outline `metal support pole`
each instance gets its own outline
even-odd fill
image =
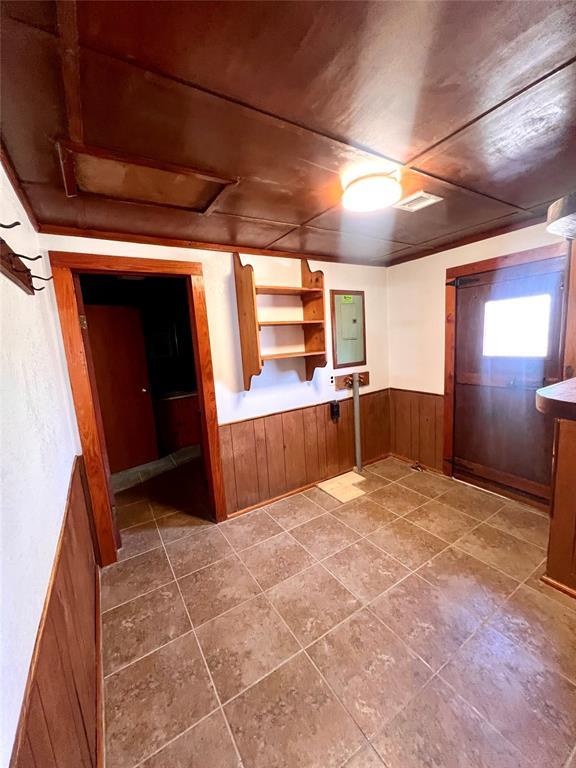
[[[359,373],[353,373],[352,379],[353,393],[354,426],[355,442],[355,459],[356,471],[361,472],[362,468],[361,439],[360,403],[360,396],[359,392],[360,382],[360,378]]]

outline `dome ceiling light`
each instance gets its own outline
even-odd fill
[[[391,206],[402,197],[402,187],[398,180],[389,174],[379,173],[373,173],[357,177],[345,185],[342,200],[342,205],[346,210],[354,212],[369,212],[383,209]]]

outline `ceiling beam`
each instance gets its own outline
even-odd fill
[[[61,66],[68,126],[68,132],[70,140],[78,144],[83,144],[84,137],[81,98],[80,61],[80,53],[77,20],[77,9],[76,0],[57,0],[57,14],[60,45]]]

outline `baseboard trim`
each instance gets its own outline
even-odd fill
[[[541,581],[551,587],[575,599],[576,601],[576,589],[563,584],[546,575],[541,576]]]

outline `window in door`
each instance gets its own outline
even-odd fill
[[[503,357],[544,358],[548,356],[548,351],[551,305],[551,294],[533,295],[487,301],[484,306],[483,357]]]

